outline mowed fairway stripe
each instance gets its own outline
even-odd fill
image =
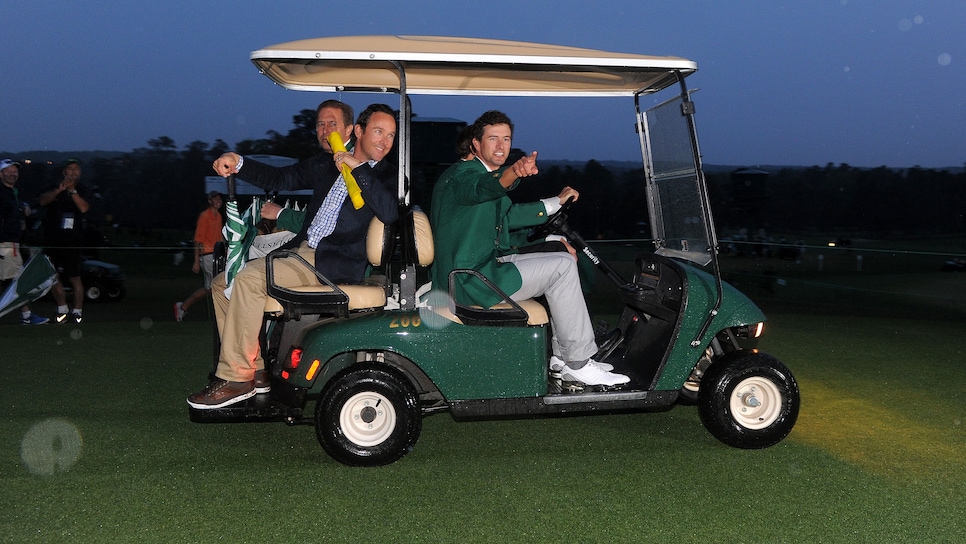
[[[963,413],[950,414],[948,420],[929,425],[904,417],[899,411],[890,409],[878,403],[837,390],[815,381],[799,379],[802,396],[802,409],[790,439],[817,447],[847,462],[870,472],[904,480],[941,479],[966,471],[966,430],[963,426]],[[903,403],[899,408],[906,410],[914,407]]]

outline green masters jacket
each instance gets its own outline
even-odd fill
[[[297,211],[291,208],[283,208],[277,219],[276,228],[278,230],[285,230],[296,233],[300,231],[305,219],[307,213],[304,208]]]
[[[434,290],[448,292],[448,275],[453,269],[465,268],[477,270],[510,296],[522,286],[522,278],[513,263],[499,263],[496,258],[516,251],[511,247],[511,231],[541,224],[547,221],[546,208],[542,202],[514,204],[506,193],[518,185],[519,180],[506,190],[498,182],[503,169],[489,173],[478,159],[455,163],[441,175],[434,188],[430,216],[435,242],[435,257],[431,275]],[[455,297],[462,303],[471,303],[486,307],[499,303],[502,299],[477,279],[467,275],[460,275],[457,280]]]

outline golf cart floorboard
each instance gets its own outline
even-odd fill
[[[635,411],[658,411],[671,408],[679,397],[678,391],[608,390],[586,388],[579,392],[552,393],[541,397],[464,400],[450,402],[450,411],[454,419],[480,419],[510,417],[537,417],[546,415]]]
[[[288,406],[272,398],[271,394],[258,394],[245,401],[222,408],[212,409],[199,409],[189,406],[189,416],[191,421],[197,423],[265,422],[284,422],[292,424],[300,423],[302,419],[302,409]]]

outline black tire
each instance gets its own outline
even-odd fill
[[[123,287],[118,287],[116,286],[108,288],[105,292],[106,300],[114,301],[118,301],[124,298],[127,290]]]
[[[373,365],[354,365],[336,376],[325,386],[317,403],[315,418],[316,434],[324,450],[337,461],[352,466],[377,466],[391,463],[403,457],[414,447],[421,430],[421,417],[417,395],[411,383],[390,369]]]
[[[800,404],[800,395],[798,385],[788,368],[774,357],[759,352],[736,352],[712,364],[703,376],[698,397],[698,409],[701,420],[709,432],[720,441],[734,447],[746,449],[757,449],[771,446],[779,442],[789,434],[797,420]]]
[[[678,403],[685,406],[693,406],[698,404],[699,393],[699,389],[695,389],[691,384],[686,383],[679,391]]]

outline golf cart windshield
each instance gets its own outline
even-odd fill
[[[710,263],[712,249],[715,245],[709,223],[711,219],[704,192],[704,183],[696,159],[689,117],[685,113],[691,105],[681,95],[645,111],[642,117],[646,169],[648,173],[648,199],[652,233],[655,239],[656,253],[688,260],[703,266]]]

